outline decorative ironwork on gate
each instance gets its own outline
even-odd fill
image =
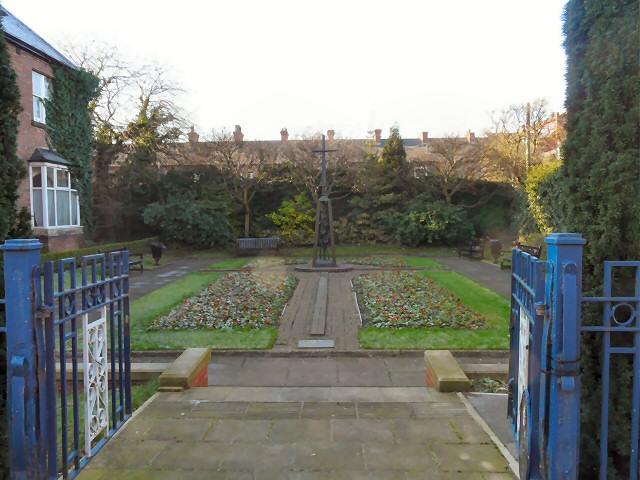
[[[540,261],[525,252],[515,249],[512,254],[511,345],[508,415],[511,420],[519,454],[521,479],[578,479],[581,399],[580,394],[580,343],[584,333],[603,335],[600,431],[596,438],[600,448],[600,480],[607,479],[609,417],[609,388],[612,356],[631,354],[633,369],[631,410],[628,415],[630,423],[630,458],[629,480],[638,480],[638,448],[640,423],[640,261],[605,262],[604,292],[602,297],[582,297],[582,250],[585,240],[578,234],[551,234],[546,240],[548,251],[548,261]],[[633,275],[626,277],[634,292],[616,295],[613,288],[616,268],[634,269]],[[597,304],[603,307],[603,322],[596,325],[582,325],[582,307]]]
[[[614,355],[631,355],[633,364],[632,409],[630,413],[631,426],[630,479],[637,480],[639,471],[638,456],[640,418],[640,261],[609,261],[604,263],[604,285],[602,297],[582,297],[582,303],[603,304],[603,325],[581,326],[581,332],[594,332],[603,336],[601,403],[601,428],[599,437],[600,449],[600,480],[607,479],[607,467],[609,440],[609,404],[611,368],[611,360]],[[634,294],[626,296],[614,294],[614,270],[617,268],[635,269],[632,276]],[[616,336],[619,342],[613,341]]]
[[[74,258],[40,264],[41,244],[34,240],[11,240],[1,247],[5,252],[5,278],[7,286],[7,351],[11,367],[8,380],[10,417],[10,470],[12,478],[74,478],[131,414],[128,251],[83,256],[79,266]]]
[[[511,351],[517,353],[511,356],[509,365],[510,391],[508,402],[508,416],[511,418],[517,445],[521,454],[519,460],[521,478],[527,478],[531,467],[536,470],[539,463],[539,448],[535,440],[538,436],[540,376],[535,374],[540,370],[542,347],[542,326],[545,314],[544,299],[545,263],[525,252],[518,250],[512,250],[512,289],[510,331]]]

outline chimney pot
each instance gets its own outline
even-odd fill
[[[199,141],[199,135],[195,130],[194,126],[191,126],[191,129],[189,133],[188,134],[188,139],[189,143],[195,143]]]
[[[381,142],[381,136],[382,130],[378,128],[374,130],[375,136],[375,142],[376,144],[380,144]]]
[[[332,129],[331,129],[327,131],[327,135],[329,140],[334,140],[335,135],[335,131]]]
[[[281,135],[281,144],[286,144],[288,141],[289,134],[286,128],[283,128],[280,133]]]
[[[425,145],[428,141],[428,132],[422,132],[422,143],[425,143]]]

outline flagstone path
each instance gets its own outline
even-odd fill
[[[420,386],[423,381],[416,368],[420,359],[393,358],[375,359],[337,357],[317,359],[282,358],[278,359],[218,359],[214,357],[210,369],[210,386],[177,393],[159,393],[138,412],[89,464],[78,478],[85,479],[380,479],[506,480],[513,478],[507,462],[460,396]],[[238,362],[247,362],[244,376],[233,375]]]

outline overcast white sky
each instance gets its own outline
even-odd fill
[[[404,138],[417,138],[423,130],[431,136],[472,131],[480,134],[490,126],[490,112],[545,96],[553,111],[562,111],[565,91],[565,57],[562,45],[562,0],[397,0],[393,2],[373,0],[278,1],[250,0],[241,1],[87,0],[1,0],[1,4],[56,47],[63,41],[85,44],[95,40],[113,44],[128,58],[137,62],[165,64],[186,91],[181,101],[199,132],[206,134],[215,128],[232,130],[235,124],[241,125],[246,139],[278,139],[281,128],[286,126],[292,138],[333,128],[341,136],[364,139],[373,128],[382,128],[384,137],[396,121]]]

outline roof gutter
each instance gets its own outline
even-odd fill
[[[5,39],[10,42],[22,49],[32,54],[37,57],[50,63],[53,62],[60,66],[76,70],[80,68],[75,65],[71,63],[66,63],[54,58],[35,48],[31,45],[6,32],[4,32]]]

